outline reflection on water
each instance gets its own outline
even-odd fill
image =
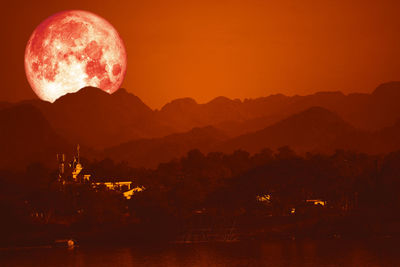
[[[352,241],[336,240],[314,241],[260,241],[231,243],[187,244],[171,245],[162,247],[158,246],[107,247],[81,247],[73,250],[49,248],[0,250],[0,266],[134,266],[367,266],[400,266],[400,260],[397,254],[397,241],[380,239],[373,241]]]

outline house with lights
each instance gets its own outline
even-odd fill
[[[94,190],[106,189],[121,192],[126,199],[131,199],[132,196],[139,192],[141,192],[146,189],[141,186],[133,187],[133,181],[118,181],[118,179],[101,179],[106,182],[92,182],[92,175],[84,171],[84,168],[80,161],[80,147],[78,144],[77,148],[76,155],[74,155],[71,163],[66,166],[66,159],[65,154],[57,154],[58,166],[58,180],[61,185],[72,184],[90,184]],[[70,167],[70,174],[66,172],[66,167]]]

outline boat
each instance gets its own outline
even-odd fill
[[[77,247],[77,241],[73,239],[57,239],[59,240],[55,240],[53,244],[53,247],[60,248],[67,248],[71,249]]]

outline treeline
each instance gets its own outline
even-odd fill
[[[292,226],[278,231],[302,232],[305,222],[311,222],[307,227],[313,232],[321,222],[327,235],[342,232],[364,234],[371,234],[371,227],[376,227],[376,235],[382,230],[394,235],[400,218],[400,151],[383,156],[373,156],[365,154],[339,150],[332,155],[310,154],[303,156],[296,155],[289,147],[284,147],[275,152],[268,150],[252,155],[244,151],[237,151],[232,154],[212,153],[204,155],[197,150],[190,151],[187,156],[175,161],[159,165],[158,169],[152,172],[140,182],[146,187],[146,191],[132,199],[131,206],[138,217],[150,224],[162,213],[165,223],[169,217],[172,224],[182,220],[191,221],[197,217],[210,217],[214,221],[229,219],[237,222],[237,227],[248,228],[257,227],[262,228],[272,220],[277,220],[275,226],[284,224]],[[319,200],[323,205],[311,201]],[[389,223],[393,228],[386,227]]]
[[[310,154],[303,156],[296,155],[289,147],[284,147],[275,152],[267,149],[254,155],[238,150],[231,154],[215,153],[203,154],[198,150],[192,150],[183,158],[160,164],[156,170],[130,168],[126,163],[115,163],[109,159],[91,162],[83,159],[83,164],[96,180],[132,180],[134,185],[146,187],[144,191],[136,194],[129,200],[124,199],[121,193],[104,189],[95,191],[88,184],[70,185],[61,190],[56,181],[57,172],[48,170],[39,164],[32,164],[24,173],[1,172],[0,207],[3,217],[1,230],[8,229],[6,233],[19,232],[23,228],[25,232],[41,230],[45,233],[54,228],[55,233],[59,233],[87,236],[108,232],[110,238],[123,238],[114,231],[123,231],[124,235],[143,239],[174,238],[182,229],[212,227],[223,224],[229,227],[232,223],[243,236],[266,236],[274,234],[307,235],[321,236],[325,235],[366,234],[398,234],[400,218],[400,152],[377,156],[339,150],[332,155]]]

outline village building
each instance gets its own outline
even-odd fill
[[[145,188],[141,186],[133,187],[133,181],[118,181],[118,179],[101,179],[105,182],[94,182],[90,173],[85,172],[84,168],[80,161],[80,147],[81,146],[77,145],[76,155],[73,156],[73,161],[67,166],[71,168],[70,174],[66,174],[66,164],[65,166],[66,159],[65,154],[57,154],[57,158],[59,166],[58,180],[60,184],[65,185],[69,183],[82,184],[90,184],[93,189],[97,190],[101,188],[106,188],[109,190],[117,191],[121,192],[126,199],[131,199],[132,196],[138,192],[145,190]]]

